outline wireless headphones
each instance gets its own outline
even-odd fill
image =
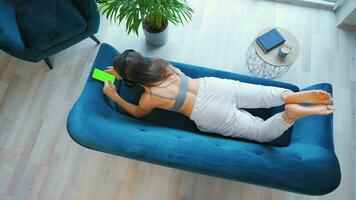
[[[126,59],[127,55],[131,52],[135,52],[135,51],[131,49],[126,49],[120,56],[120,60],[119,67],[120,68],[116,69],[119,74],[124,82],[125,82],[125,85],[129,87],[133,87],[137,84],[133,81],[129,80],[128,79],[125,73],[126,65]]]

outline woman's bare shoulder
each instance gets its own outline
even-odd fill
[[[142,107],[155,107],[157,106],[155,102],[157,102],[153,99],[154,97],[152,95],[146,92],[144,92],[141,97],[139,101],[139,105]]]
[[[153,100],[154,96],[149,93],[145,91],[142,95],[140,99],[140,103],[141,101],[144,102],[148,102]]]
[[[190,78],[191,78],[189,75],[185,74],[182,70],[177,67],[173,66],[174,65],[169,64],[170,68],[177,74],[180,75],[178,74],[182,74]]]

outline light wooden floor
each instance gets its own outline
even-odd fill
[[[333,83],[336,111],[334,118],[334,134],[336,151],[341,164],[342,174],[342,182],[338,189],[330,194],[319,197],[311,197],[192,173],[132,160],[92,151],[78,145],[68,136],[65,125],[68,112],[82,89],[98,48],[93,41],[88,39],[52,57],[54,69],[50,72],[44,63],[31,63],[19,60],[0,51],[0,200],[29,199],[99,200],[114,199],[126,200],[135,199],[203,199],[265,200],[274,199],[295,199],[356,200],[356,126],[355,107],[356,91],[356,33],[344,31],[336,28],[336,19],[333,12],[257,0],[189,0],[195,11],[194,19],[189,25],[176,27],[170,26],[169,42],[163,47],[157,49],[146,46],[142,32],[140,36],[127,36],[122,27],[118,28],[103,20],[97,37],[102,41],[110,43],[119,49],[133,48],[149,56],[158,56],[167,59],[249,74],[245,63],[245,53],[248,46],[258,32],[267,27],[278,26],[286,28],[295,34],[301,43],[301,55],[291,69],[281,80],[304,87],[315,83],[328,82]]]

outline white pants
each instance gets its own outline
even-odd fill
[[[282,94],[290,90],[282,88],[269,86],[265,86],[245,83],[233,80],[211,77],[199,78],[199,87],[196,100],[190,119],[194,121],[199,129],[206,132],[217,133],[225,136],[236,137],[262,142],[268,142],[277,138],[292,125],[285,122],[282,117],[282,113],[279,113],[266,120],[260,118],[249,113],[241,108],[268,108],[283,105]]]

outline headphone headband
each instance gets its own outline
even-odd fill
[[[122,53],[120,57],[119,72],[120,75],[125,82],[125,85],[129,87],[133,87],[135,84],[135,82],[128,80],[128,79],[125,73],[126,65],[126,59],[127,55],[131,52],[135,52],[135,51],[131,49],[128,49],[126,50]]]

